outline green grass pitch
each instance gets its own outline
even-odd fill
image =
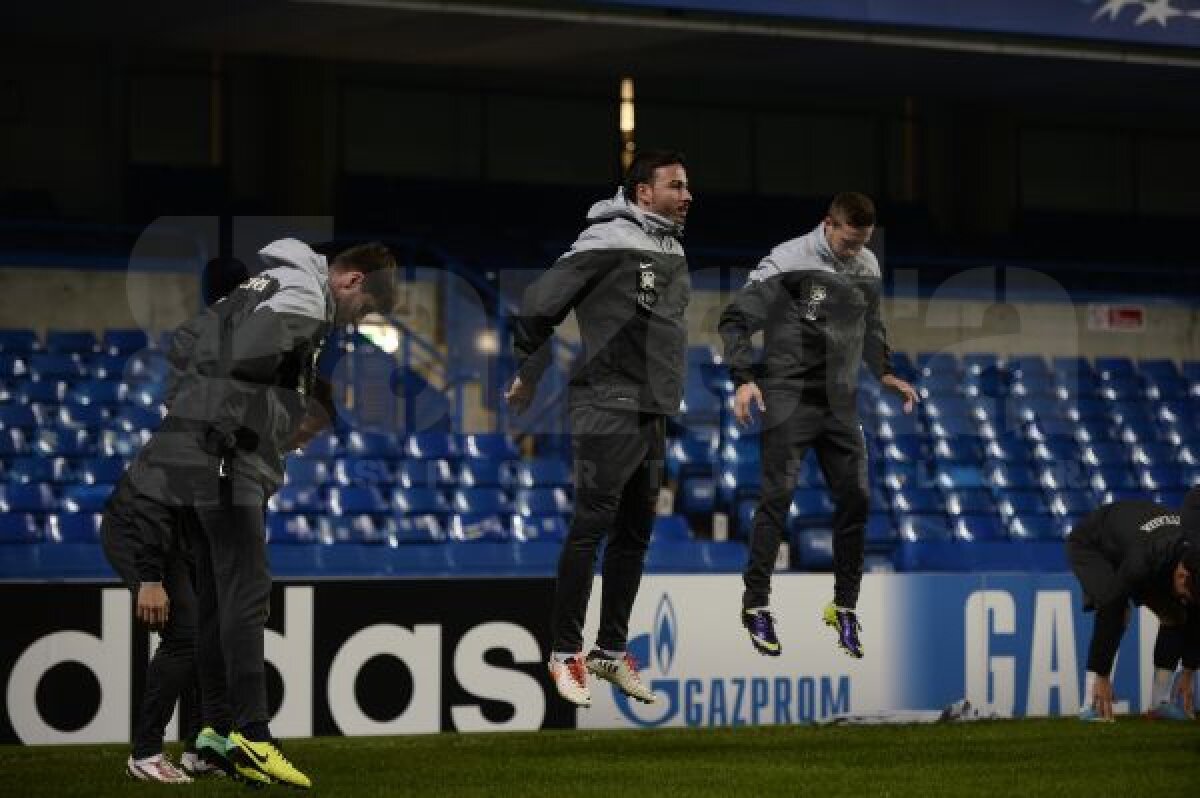
[[[604,796],[745,796],[773,795],[854,796],[1074,796],[1162,797],[1192,793],[1200,786],[1200,723],[1155,723],[1132,717],[1110,725],[1089,725],[1070,720],[987,722],[956,725],[872,727],[779,727],[700,730],[569,732],[369,738],[325,738],[287,741],[286,753],[314,779],[314,792],[334,796]],[[0,796],[244,795],[249,789],[220,779],[179,787],[132,783],[122,772],[127,751],[123,746],[0,748]],[[274,786],[259,794],[284,791]]]

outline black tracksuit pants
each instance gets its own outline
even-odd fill
[[[203,723],[227,733],[230,721],[223,683],[200,690],[195,658],[198,621],[193,562],[184,540],[189,514],[136,494],[126,480],[122,480],[104,515],[101,532],[104,551],[112,567],[136,595],[141,583],[137,566],[140,541],[147,535],[159,536],[166,554],[163,566],[162,583],[169,600],[168,621],[160,631],[159,645],[147,667],[144,690],[137,712],[133,733],[133,756],[139,759],[162,753],[164,732],[176,705],[180,700],[180,735],[191,746]]]
[[[771,579],[779,547],[787,529],[787,519],[798,476],[809,448],[813,448],[835,506],[833,518],[834,602],[840,607],[855,608],[862,579],[866,524],[869,505],[866,445],[853,403],[835,410],[824,403],[803,401],[797,389],[763,383],[764,413],[761,451],[762,491],[754,518],[748,565],[744,574],[743,608],[768,607]]]
[[[223,683],[227,687],[234,729],[263,736],[269,719],[266,698],[264,629],[269,613],[271,578],[267,560],[264,518],[266,493],[262,485],[253,479],[237,477],[217,480],[214,474],[211,484],[217,495],[199,496],[193,510],[196,523],[188,527],[195,563],[199,619],[197,661],[202,683]]]
[[[553,652],[582,651],[582,632],[593,580],[597,548],[602,540],[607,540],[604,554],[600,625],[596,645],[603,650],[622,651],[626,648],[629,620],[640,582],[653,527],[657,498],[662,484],[665,449],[665,419],[663,415],[580,405],[571,409],[572,440],[575,480],[575,514],[560,556],[552,617]]]

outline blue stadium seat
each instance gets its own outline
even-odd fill
[[[403,488],[432,488],[438,486],[441,473],[441,467],[446,461],[403,460],[398,463],[394,475],[394,482]]]
[[[1003,490],[1029,490],[1038,488],[1041,484],[1038,473],[1023,462],[1002,462],[990,461],[983,471],[988,482],[994,489]]]
[[[409,436],[404,445],[404,456],[413,459],[456,459],[459,455],[456,440],[452,435],[441,433],[422,433]]]
[[[522,488],[563,486],[569,486],[573,483],[570,465],[561,458],[553,457],[544,457],[522,462],[518,467],[517,483]]]
[[[735,505],[733,513],[735,521],[734,536],[740,539],[748,539],[752,531],[758,500],[754,498],[749,498],[738,501]]]
[[[36,380],[66,380],[73,381],[81,379],[86,375],[85,370],[78,356],[69,354],[53,354],[46,353],[30,355],[27,362],[29,374]]]
[[[388,512],[390,508],[378,489],[372,486],[359,486],[338,486],[330,489],[328,495],[328,504],[332,514],[341,515],[382,514]]]
[[[28,376],[28,371],[25,359],[21,355],[8,354],[0,352],[0,379],[9,380],[21,379]]]
[[[1154,440],[1140,441],[1131,447],[1132,455],[1132,460],[1135,464],[1149,467],[1172,464],[1178,462],[1180,457],[1184,453],[1180,447]]]
[[[19,429],[8,429],[0,428],[0,458],[10,458],[15,456],[19,456],[29,453],[24,431]]]
[[[76,384],[68,390],[65,398],[67,402],[82,405],[96,405],[109,406],[118,404],[126,400],[127,390],[123,383],[107,381],[89,381]]]
[[[497,434],[477,434],[467,435],[464,440],[462,450],[463,456],[469,459],[487,459],[499,461],[511,461],[520,459],[520,453],[516,445],[508,435],[496,433]]]
[[[121,384],[125,393],[126,401],[144,408],[158,408],[164,403],[166,394],[166,384],[161,382],[146,382],[134,383],[124,380]]]
[[[1124,444],[1113,441],[1100,441],[1098,442],[1088,443],[1081,447],[1084,462],[1096,467],[1112,465],[1128,465],[1131,461],[1131,452]]]
[[[54,493],[50,485],[40,484],[22,484],[0,485],[0,513],[45,513],[55,510],[57,504]]]
[[[124,474],[127,467],[127,461],[120,457],[94,457],[81,459],[74,469],[76,478],[82,483],[91,485],[100,484],[116,484]]]
[[[683,513],[694,516],[711,514],[716,508],[718,492],[716,482],[712,477],[698,476],[692,476],[684,479],[679,486],[678,509]],[[721,494],[723,503],[727,504],[742,491],[749,489],[747,485],[739,485],[732,493],[722,490]],[[736,471],[738,467],[726,470]]]
[[[1152,492],[1151,499],[1156,502],[1172,508],[1178,508],[1182,506],[1186,496],[1187,491],[1181,490],[1157,490]]]
[[[69,388],[69,383],[59,380],[46,379],[35,381],[25,381],[18,385],[15,391],[15,396],[17,400],[28,405],[56,405],[64,401]]]
[[[146,430],[129,431],[117,428],[109,428],[100,431],[96,454],[103,456],[115,456],[127,459],[132,459],[150,438],[150,432]]]
[[[991,514],[970,514],[959,516],[954,522],[955,537],[961,541],[970,542],[991,541],[1004,540],[1008,538],[1008,528],[998,516]]]
[[[929,422],[928,427],[931,435],[936,439],[977,437],[980,433],[980,424],[976,419],[964,416],[945,416]]]
[[[1193,443],[1185,441],[1181,441],[1178,445],[1174,447],[1177,457],[1178,462],[1184,465],[1191,466],[1195,466],[1200,465],[1200,441]],[[21,434],[17,432],[14,434]]]
[[[0,330],[0,353],[28,354],[39,350],[40,342],[35,331],[31,329],[24,329],[5,328]]]
[[[334,543],[344,543],[382,545],[391,544],[394,538],[393,519],[384,515],[357,514],[337,516],[321,519],[321,535]]]
[[[1127,383],[1121,382],[1104,382],[1098,394],[1103,398],[1111,402],[1135,400],[1145,398],[1144,390],[1138,381],[1131,381]]]
[[[760,440],[756,437],[747,437],[725,444],[721,449],[721,460],[726,463],[734,464],[741,463],[759,463],[761,456]]]
[[[1118,380],[1132,381],[1136,375],[1136,371],[1133,361],[1127,357],[1107,357],[1101,356],[1094,359],[1094,369],[1105,380]]]
[[[959,436],[942,438],[935,443],[932,450],[933,457],[938,462],[938,466],[953,464],[979,464],[983,459],[983,446],[981,440],[976,436]]]
[[[834,504],[827,491],[819,488],[798,488],[794,491],[789,511],[789,516],[795,519],[810,520],[815,518],[827,521],[834,511]]]
[[[274,513],[269,513],[266,519],[266,539],[269,544],[309,544],[323,542],[318,531],[318,525],[306,516]]]
[[[913,542],[942,541],[951,541],[954,537],[954,530],[943,514],[905,514],[896,517],[896,526],[899,537],[903,540]]]
[[[1180,399],[1162,401],[1157,404],[1157,419],[1188,428],[1192,428],[1195,412],[1190,400]]]
[[[894,351],[891,355],[892,364],[894,371],[904,379],[909,379],[914,377],[917,373],[916,365],[907,353],[900,351]]]
[[[924,437],[916,436],[896,437],[887,442],[883,449],[883,454],[886,459],[892,462],[927,462],[930,456],[929,447]]]
[[[319,486],[330,481],[330,473],[329,466],[325,461],[306,456],[292,456],[287,459],[285,467],[285,484],[301,486]],[[346,481],[341,484],[351,484]]]
[[[961,361],[963,373],[967,375],[976,375],[990,370],[994,370],[1001,367],[1000,358],[996,353],[986,353],[976,352],[974,353],[966,353],[961,356]]]
[[[817,571],[830,571],[833,563],[832,530],[827,527],[805,527],[792,530],[791,536],[793,567],[800,570]]]
[[[882,469],[883,484],[894,491],[931,488],[935,484],[932,476],[928,473],[925,462],[884,462]]]
[[[1090,485],[1094,491],[1137,491],[1140,487],[1137,479],[1128,465],[1119,466],[1102,466],[1091,469]]]
[[[43,539],[44,531],[42,526],[33,515],[26,513],[11,512],[7,510],[0,514],[0,545],[5,544],[38,543]]]
[[[285,484],[268,500],[268,508],[274,512],[284,514],[316,514],[325,512],[325,503],[318,488],[310,485]]]
[[[98,354],[93,356],[88,360],[86,367],[91,379],[97,381],[120,382],[126,378],[126,369],[129,359],[126,355]]]
[[[336,435],[329,433],[324,433],[317,436],[304,447],[303,454],[308,457],[324,459],[330,459],[340,454],[340,442]]]
[[[1037,514],[1039,515],[1018,515],[1010,516],[1008,520],[1009,536],[1016,540],[1033,540],[1062,541],[1071,527],[1058,517]]]
[[[888,391],[879,394],[873,402],[868,403],[873,415],[881,420],[885,418],[899,418],[911,415],[904,412],[904,400],[894,392]]]
[[[1143,399],[1138,401],[1107,402],[1109,416],[1117,425],[1137,425],[1141,426],[1154,423],[1154,414],[1150,408],[1152,404]]]
[[[0,404],[0,430],[13,429],[32,430],[38,426],[38,421],[32,409],[26,405]]]
[[[1014,398],[1028,398],[1043,397],[1060,398],[1060,392],[1058,387],[1051,379],[1041,380],[1036,380],[1014,373],[1011,378],[1009,389],[1010,396]]]
[[[62,509],[69,513],[99,513],[103,511],[105,505],[115,486],[111,484],[77,484],[66,486],[63,490]]]
[[[898,514],[915,515],[945,514],[945,500],[939,491],[929,488],[914,488],[894,491],[892,504]]]
[[[393,481],[392,468],[389,461],[376,457],[346,457],[336,459],[333,464],[333,481],[340,485],[346,486],[361,485],[372,485],[389,486]]]
[[[163,418],[158,407],[145,407],[130,405],[120,406],[115,415],[115,420],[121,428],[128,431],[141,430],[155,431],[160,425]]]
[[[100,346],[102,351],[116,355],[128,355],[138,352],[147,348],[149,344],[148,335],[142,329],[108,329],[103,335]]]
[[[1095,506],[1093,499],[1087,492],[1076,490],[1059,491],[1048,494],[1049,506],[1052,513],[1059,516],[1063,516],[1073,521],[1081,518],[1093,510]]]
[[[1047,463],[1078,462],[1081,458],[1079,444],[1072,438],[1049,438],[1039,442],[1032,449],[1033,459]]]
[[[458,513],[450,517],[448,537],[449,540],[462,543],[485,542],[511,542],[516,540],[510,516],[496,514],[474,513]]]
[[[144,350],[129,356],[126,362],[123,378],[126,382],[132,385],[150,382],[164,382],[170,374],[171,369],[163,353],[158,351]]]
[[[65,405],[59,408],[57,422],[60,426],[87,429],[93,429],[105,426],[110,421],[110,413],[109,408],[98,405]]]
[[[666,454],[666,465],[668,477],[673,480],[677,480],[684,476],[696,474],[701,475],[709,475],[713,473],[716,456],[716,450],[712,442],[685,435],[670,442]]]
[[[1152,491],[1179,491],[1189,487],[1186,483],[1186,473],[1184,467],[1178,464],[1163,464],[1139,469],[1138,480],[1143,488]]]
[[[446,531],[440,518],[434,515],[426,514],[397,517],[393,519],[394,540],[399,544],[424,543],[432,543],[444,541],[446,537]]]
[[[898,535],[897,527],[890,515],[879,513],[873,513],[868,516],[865,537],[868,544],[890,543],[897,539]]]
[[[952,491],[967,489],[982,489],[988,487],[989,482],[979,465],[939,464],[935,472],[935,481],[943,490]]]
[[[692,540],[692,533],[686,517],[677,514],[675,515],[659,515],[655,517],[652,535],[652,539],[658,542],[679,541],[684,542]]]
[[[901,437],[923,436],[925,432],[923,423],[916,413],[908,415],[888,416],[880,415],[876,429],[876,433],[883,441],[889,441]]]
[[[981,515],[995,513],[994,501],[990,493],[985,489],[958,489],[946,493],[946,511],[951,517],[967,515]]]
[[[968,373],[965,377],[963,383],[963,395],[974,398],[982,398],[1001,399],[1010,395],[1012,391],[1013,377],[1009,372],[1003,369],[994,368],[976,373]]]
[[[573,511],[573,503],[565,488],[540,487],[529,489],[523,489],[518,492],[515,503],[516,513],[526,517],[559,515],[564,516],[571,515]]]
[[[76,477],[70,468],[66,459],[36,456],[13,458],[7,463],[6,472],[7,481],[16,484],[47,483],[64,483],[74,481]]]
[[[1033,454],[1029,443],[1022,434],[1015,432],[1008,432],[988,441],[985,446],[984,454],[989,459],[1007,461],[1015,465],[1027,463],[1033,461]]]
[[[974,418],[975,402],[967,398],[956,396],[932,396],[927,400],[921,403],[919,408],[931,419],[941,419],[953,417],[968,418]]]
[[[1140,377],[1143,395],[1148,399],[1155,400],[1177,399],[1187,396],[1189,389],[1189,382],[1177,373],[1173,375],[1142,373]]]
[[[359,457],[371,458],[396,459],[402,456],[401,444],[396,436],[388,433],[351,431],[344,436],[343,445],[346,453]]]
[[[942,374],[957,376],[961,370],[958,358],[954,353],[946,352],[918,352],[916,359],[916,365],[922,374]]]
[[[472,459],[463,461],[459,469],[457,482],[459,486],[466,488],[480,487],[509,486],[515,481],[514,466],[513,461],[488,460]]]
[[[416,487],[412,488],[397,488],[392,491],[392,504],[396,512],[404,514],[419,515],[433,515],[442,516],[448,514],[451,510],[450,504],[438,489],[426,487]]]
[[[1109,419],[1082,419],[1077,422],[1076,439],[1082,443],[1095,443],[1115,440],[1114,426]]]
[[[1039,491],[1025,490],[1006,491],[998,497],[996,504],[1002,516],[1009,518],[1018,516],[1025,517],[1036,515],[1048,515],[1050,511],[1043,493]]]
[[[58,330],[49,330],[46,337],[45,350],[50,353],[60,354],[65,353],[76,353],[81,354],[94,352],[97,344],[96,338],[93,332],[74,330],[70,331]]]
[[[72,512],[74,513],[52,514],[47,517],[46,524],[46,537],[50,540],[57,543],[99,543],[101,538],[100,533],[103,516],[97,512]]]
[[[689,382],[683,398],[682,408],[682,414],[685,424],[689,426],[696,424],[704,425],[720,423],[722,414],[723,399],[709,390],[707,386],[703,384],[696,385]]]
[[[32,452],[48,457],[58,456],[71,457],[79,457],[93,455],[96,445],[87,430],[66,428],[41,428],[30,441]]]
[[[1030,354],[1011,356],[1006,360],[1006,364],[1010,371],[1027,379],[1031,379],[1040,382],[1047,382],[1053,380],[1053,373],[1043,356]]]
[[[514,518],[514,533],[520,539],[530,543],[560,543],[564,541],[569,530],[569,520],[563,516],[559,515],[538,516],[534,515],[530,516],[520,515]]]

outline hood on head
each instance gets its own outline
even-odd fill
[[[678,237],[682,234],[682,226],[661,215],[645,210],[627,200],[622,188],[618,188],[616,194],[613,198],[596,202],[588,212],[587,220],[592,223],[599,223],[621,218],[625,218],[637,224],[648,234],[659,236],[667,235]]]
[[[293,238],[286,238],[271,243],[258,252],[259,256],[267,268],[295,268],[307,272],[320,280],[324,284],[328,279],[328,265],[325,257],[315,252],[308,244]]]

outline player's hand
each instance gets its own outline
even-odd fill
[[[1184,668],[1176,679],[1174,691],[1175,698],[1179,700],[1184,710],[1190,715],[1194,715],[1195,711],[1194,686],[1195,682],[1195,670]]]
[[[161,629],[166,624],[169,614],[169,598],[161,583],[157,582],[147,582],[140,585],[138,590],[136,606],[136,617],[156,631]]]
[[[533,402],[535,387],[525,382],[517,375],[506,392],[504,398],[511,412],[519,416],[525,412]]]
[[[1092,698],[1093,706],[1104,720],[1113,720],[1113,687],[1110,679],[1098,675],[1095,680]]]
[[[880,381],[884,386],[900,394],[905,400],[903,408],[905,413],[911,413],[919,399],[919,395],[914,387],[908,382],[889,374],[884,376]]]
[[[753,407],[757,407],[757,410],[761,413],[765,412],[765,404],[759,387],[753,382],[748,382],[738,387],[735,395],[734,410],[735,418],[741,426],[747,427],[753,422]]]

